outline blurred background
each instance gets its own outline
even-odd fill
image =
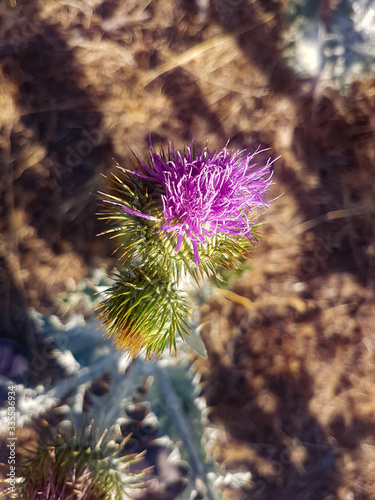
[[[72,405],[72,393],[83,383],[85,400],[75,415],[87,413],[93,397],[108,397],[118,372],[136,372],[118,401],[125,401],[119,412],[128,416],[122,432],[142,433],[131,452],[146,450],[145,465],[154,465],[155,476],[141,498],[179,498],[355,500],[375,499],[375,222],[375,6],[371,0],[93,0],[1,0],[0,11],[0,370],[2,379],[19,383],[20,443],[37,442],[42,418],[53,426],[62,420],[61,404]],[[115,243],[98,235],[106,226],[96,218],[98,195],[114,160],[125,166],[130,148],[145,158],[150,136],[156,147],[172,141],[177,149],[194,139],[197,148],[221,149],[228,141],[231,148],[251,151],[260,146],[276,158],[271,198],[277,198],[262,217],[262,240],[254,250],[251,265],[239,276],[230,275],[230,288],[201,295],[199,314],[203,344],[182,349],[177,362],[165,360],[160,366],[137,364],[118,368],[99,364],[113,352],[95,323],[95,293],[107,284],[106,277],[116,265]],[[159,441],[168,434],[169,444]]]

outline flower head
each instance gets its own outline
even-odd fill
[[[174,150],[172,146],[168,160],[164,155],[159,155],[150,147],[150,164],[146,165],[140,161],[140,171],[132,171],[131,173],[141,179],[161,185],[161,198],[163,209],[163,219],[157,232],[173,233],[177,238],[175,253],[179,253],[184,237],[190,241],[194,250],[194,258],[197,268],[200,263],[198,245],[206,245],[209,239],[219,235],[226,235],[233,238],[245,236],[251,241],[256,240],[251,231],[256,221],[255,209],[269,205],[264,198],[270,184],[272,161],[259,168],[252,162],[255,154],[244,154],[238,151],[233,154],[226,148],[215,154],[210,152],[205,148],[201,154],[196,154],[192,147],[188,147],[183,154]],[[134,210],[124,204],[123,210],[134,215]],[[138,216],[150,219],[150,215],[137,212]]]
[[[176,152],[171,145],[168,154],[158,154],[150,147],[150,159],[147,164],[134,154],[132,169],[121,167],[110,176],[108,193],[102,193],[103,207],[101,218],[111,222],[111,228],[101,234],[111,234],[118,242],[118,249],[122,251],[121,259],[125,265],[116,278],[105,299],[99,306],[100,316],[107,327],[108,333],[118,348],[127,351],[132,358],[145,351],[147,358],[160,357],[165,348],[176,349],[176,334],[184,338],[188,333],[189,298],[181,291],[183,277],[190,276],[199,284],[204,277],[218,284],[224,280],[220,271],[226,268],[240,268],[242,259],[247,256],[256,239],[256,225],[258,208],[268,206],[265,195],[271,183],[271,159],[259,167],[252,161],[257,153],[230,152],[226,147],[217,153],[212,153],[206,148],[199,154],[191,146],[180,152]]]

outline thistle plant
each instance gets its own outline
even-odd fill
[[[21,383],[17,384],[6,377],[0,377],[0,392],[5,393],[10,384],[15,386],[18,439],[16,463],[17,477],[16,491],[12,491],[7,480],[0,482],[0,497],[33,500],[97,500],[139,498],[148,498],[148,489],[155,486],[155,476],[160,475],[153,467],[157,461],[144,453],[150,448],[157,448],[167,465],[167,470],[162,466],[164,477],[169,475],[182,487],[187,484],[188,471],[180,468],[182,462],[177,448],[167,435],[172,430],[162,426],[151,407],[160,408],[169,413],[167,402],[160,403],[160,398],[148,401],[152,379],[150,369],[153,365],[144,364],[140,358],[130,362],[103,337],[96,321],[86,323],[80,316],[75,315],[64,325],[57,316],[44,316],[33,310],[32,318],[38,328],[42,340],[40,352],[45,352],[43,346],[47,345],[54,348],[48,351],[48,358],[54,362],[45,371],[36,387],[28,387]],[[6,445],[7,433],[7,405],[0,406],[0,446]],[[95,297],[91,292],[92,286],[85,288],[83,282],[77,288],[93,305]],[[99,272],[92,285],[99,286],[107,282]],[[172,479],[157,487],[161,499],[168,496],[162,494]],[[6,464],[0,464],[0,471],[3,477],[10,471]],[[55,370],[58,376],[50,377]]]
[[[206,148],[199,154],[192,145],[179,152],[170,145],[168,151],[159,154],[150,146],[148,162],[143,162],[135,153],[127,169],[117,164],[117,171],[110,176],[108,193],[102,193],[103,210],[99,216],[112,222],[112,227],[103,233],[118,239],[118,244],[124,269],[120,270],[104,301],[99,306],[99,315],[107,325],[108,334],[119,349],[123,349],[133,357],[145,352],[147,358],[159,357],[167,346],[171,350],[176,348],[176,333],[182,337],[188,333],[188,318],[189,308],[187,295],[181,288],[181,278],[192,277],[199,285],[205,277],[218,283],[222,280],[220,273],[221,268],[238,268],[243,258],[247,257],[252,246],[257,240],[257,224],[258,209],[269,205],[265,198],[271,181],[271,159],[260,167],[253,161],[257,153],[232,152],[226,147],[214,154]]]
[[[116,443],[116,433],[113,426],[100,436],[94,427],[89,426],[81,436],[68,432],[63,435],[59,434],[54,441],[48,444],[40,441],[37,448],[26,456],[21,463],[21,475],[23,479],[19,492],[20,498],[47,500],[57,500],[61,498],[68,500],[103,500],[108,499],[119,500],[131,498],[128,494],[132,488],[144,486],[144,472],[136,474],[128,471],[135,460],[140,460],[141,456],[121,456],[120,453],[130,436],[120,443]]]

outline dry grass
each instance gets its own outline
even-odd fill
[[[195,137],[197,146],[221,147],[230,137],[233,147],[252,148],[262,144],[283,157],[276,163],[274,197],[284,193],[267,212],[264,238],[255,253],[253,270],[238,281],[231,294],[218,294],[206,308],[203,335],[210,356],[197,362],[213,417],[226,426],[213,452],[229,469],[251,469],[255,483],[237,496],[267,499],[375,499],[374,386],[374,241],[375,89],[373,80],[353,85],[347,98],[328,88],[314,94],[309,82],[299,82],[283,67],[280,52],[280,3],[239,2],[240,9],[226,22],[220,15],[223,2],[215,2],[208,11],[205,3],[183,2],[96,0],[59,1],[5,0],[0,4],[0,216],[0,251],[4,260],[1,278],[21,293],[20,308],[31,305],[46,313],[54,311],[54,296],[84,277],[89,267],[103,261],[111,266],[109,243],[94,236],[102,229],[95,218],[96,196],[102,173],[112,166],[112,157],[124,163],[129,147],[143,152],[151,130],[153,140],[165,143],[169,138],[179,146]],[[12,320],[8,294],[2,294],[2,325]]]

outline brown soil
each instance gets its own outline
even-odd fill
[[[284,25],[279,2],[240,2],[228,12],[226,2],[180,2],[100,0],[69,2],[6,0],[0,4],[0,284],[0,324],[4,335],[28,345],[33,342],[32,327],[27,320],[26,305],[45,313],[56,312],[55,294],[73,287],[96,265],[114,265],[111,242],[94,236],[103,229],[95,217],[97,192],[103,184],[102,174],[112,166],[112,157],[124,164],[130,147],[142,154],[151,138],[163,144],[171,139],[178,148],[195,137],[196,146],[222,147],[230,138],[232,148],[270,147],[273,156],[283,155],[275,164],[273,195],[276,199],[264,217],[264,237],[254,252],[253,269],[236,281],[231,292],[218,292],[205,308],[203,337],[209,358],[195,360],[196,369],[201,373],[212,420],[222,429],[209,451],[230,470],[251,470],[254,482],[238,492],[225,491],[225,498],[298,499],[375,499],[375,355],[374,313],[375,83],[370,79],[352,85],[345,96],[329,88],[319,88],[307,81],[299,81],[282,65],[280,32]]]

